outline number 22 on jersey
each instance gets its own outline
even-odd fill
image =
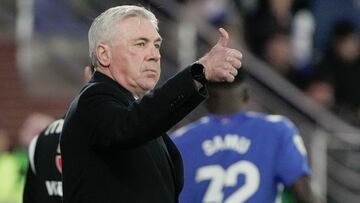
[[[196,177],[196,182],[207,181],[209,180],[210,182],[208,187],[203,198],[202,202],[207,203],[218,203],[222,202],[227,203],[241,203],[247,200],[258,190],[260,182],[260,174],[258,168],[254,164],[250,162],[245,160],[241,160],[231,165],[225,170],[221,165],[210,165],[201,167],[197,170]],[[239,175],[244,175],[245,179],[244,184],[239,187],[236,191],[231,194],[225,199],[224,198],[223,188],[228,187],[232,187],[236,186]]]

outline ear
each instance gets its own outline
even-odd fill
[[[110,47],[109,46],[105,44],[99,43],[96,48],[96,55],[99,62],[102,67],[109,67],[110,65],[111,58],[111,54]]]

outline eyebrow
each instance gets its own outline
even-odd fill
[[[142,40],[147,42],[151,41],[149,39],[144,37],[141,37],[135,40],[136,41],[141,41]],[[160,37],[158,38],[153,42],[160,42],[161,43],[163,39]]]

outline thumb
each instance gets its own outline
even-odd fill
[[[221,28],[219,28],[219,31],[220,35],[219,39],[217,43],[218,44],[223,47],[227,47],[229,39],[229,37],[228,33],[225,29]]]

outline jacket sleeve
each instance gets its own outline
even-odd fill
[[[84,104],[88,110],[87,112],[92,112],[95,114],[86,116],[91,119],[91,125],[96,126],[93,134],[91,138],[91,145],[98,147],[107,147],[114,145],[126,148],[136,146],[160,136],[165,133],[174,125],[188,114],[207,97],[207,92],[206,87],[199,90],[197,89],[190,73],[189,68],[187,68],[170,79],[162,86],[156,89],[143,97],[140,101],[136,101],[127,106],[124,102],[120,102],[110,94],[94,94],[88,98]]]

